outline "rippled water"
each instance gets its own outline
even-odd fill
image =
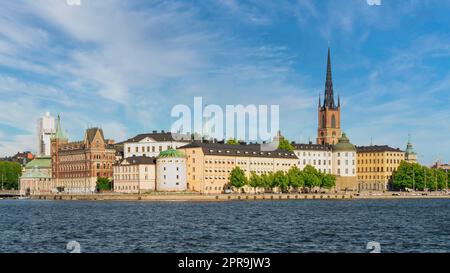
[[[321,201],[317,200],[287,201],[267,201],[202,203],[182,202],[84,202],[13,200],[0,200],[0,252],[67,252],[66,244],[73,239],[80,243],[82,252],[368,252],[365,247],[370,240],[381,243],[381,252],[450,252],[450,199],[434,200],[423,200],[385,200]]]

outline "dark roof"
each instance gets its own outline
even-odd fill
[[[331,63],[331,57],[330,48],[328,48],[327,69],[326,75],[325,90],[325,95],[323,108],[327,107],[328,108],[335,109],[336,107],[334,99],[333,88],[332,76]],[[338,102],[338,107],[340,106],[340,102]]]
[[[370,146],[356,146],[357,152],[384,152],[388,151],[395,152],[404,152],[398,148],[393,148],[387,145],[372,145]]]
[[[156,141],[175,141],[186,142],[190,142],[190,140],[186,139],[178,140],[174,138],[171,132],[167,132],[161,131],[163,132],[157,132],[149,133],[139,134],[134,137],[120,143],[140,142],[143,139],[148,137],[153,139]]]
[[[114,164],[117,166],[117,165],[121,165],[126,162],[125,161],[129,163],[129,165],[133,165],[148,164],[156,164],[156,159],[155,157],[137,156],[133,156],[131,157],[125,158],[121,160],[120,161],[118,164]]]
[[[177,148],[179,149],[194,148],[202,148],[203,153],[206,155],[236,156],[259,157],[266,157],[273,158],[271,157],[280,158],[286,158],[297,159],[297,156],[293,153],[281,150],[269,151],[261,151],[261,144],[239,144],[235,145],[218,143],[209,143],[193,142],[187,145]]]
[[[332,146],[327,144],[324,145],[320,144],[314,144],[310,143],[306,144],[296,143],[291,143],[291,144],[294,148],[294,150],[309,150],[326,151],[330,151],[332,150]]]
[[[86,130],[86,139],[90,145],[92,143],[97,132],[98,131],[99,131],[104,142],[105,140],[102,129],[98,128],[90,128]]]

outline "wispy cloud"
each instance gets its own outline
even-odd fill
[[[279,104],[281,109],[281,127],[288,138],[304,141],[315,136],[317,95],[323,92],[326,45],[331,42],[335,91],[341,94],[343,126],[356,144],[368,144],[371,135],[380,143],[403,147],[407,133],[411,132],[418,148],[427,152],[421,160],[430,163],[437,151],[450,151],[449,141],[441,134],[427,133],[448,130],[449,74],[450,39],[446,17],[440,16],[436,1],[384,1],[380,7],[368,6],[365,0],[337,1],[244,1],[222,0],[204,2],[168,1],[83,1],[81,6],[68,6],[65,1],[40,0],[36,1],[3,1],[0,10],[0,93],[5,99],[0,102],[0,155],[35,146],[34,135],[36,118],[46,111],[61,112],[64,126],[73,139],[80,139],[87,125],[101,125],[108,137],[120,140],[143,131],[169,128],[171,120],[169,114],[172,106],[179,103],[192,104],[192,97],[202,95],[206,103],[225,104]],[[436,30],[429,26],[428,19],[420,15],[423,10],[434,12]]]

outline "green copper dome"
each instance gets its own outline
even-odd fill
[[[405,151],[406,155],[414,155],[416,154],[413,148],[413,146],[410,139],[410,135],[408,135],[408,140],[407,147]]]
[[[341,138],[340,138],[338,143],[333,146],[333,151],[356,151],[356,147],[352,144],[350,142],[348,138],[345,133],[343,133]]]
[[[180,151],[178,151],[174,149],[170,149],[165,151],[160,152],[160,153],[158,157],[160,158],[177,157],[182,157],[186,156]]]
[[[37,157],[37,158],[31,161],[25,165],[26,170],[27,169],[42,168],[50,168],[52,167],[51,158],[49,157]]]

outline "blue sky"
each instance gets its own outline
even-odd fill
[[[280,104],[280,124],[283,134],[291,140],[304,142],[316,136],[317,116],[317,97],[324,92],[327,46],[331,45],[334,89],[342,98],[342,127],[355,145],[368,145],[372,136],[374,144],[386,144],[404,149],[410,132],[421,163],[429,164],[438,158],[450,162],[450,6],[450,2],[437,0],[382,0],[380,6],[371,6],[364,0],[235,1],[231,0],[179,1],[150,1],[82,0],[80,6],[69,6],[64,0],[0,1],[0,156],[27,149],[36,151],[36,119],[47,111],[61,113],[63,125],[72,140],[82,139],[85,127],[100,125],[108,137],[119,141],[139,133],[154,130],[169,129],[174,119],[169,116],[174,104],[193,105],[193,96],[202,96],[205,104]]]

